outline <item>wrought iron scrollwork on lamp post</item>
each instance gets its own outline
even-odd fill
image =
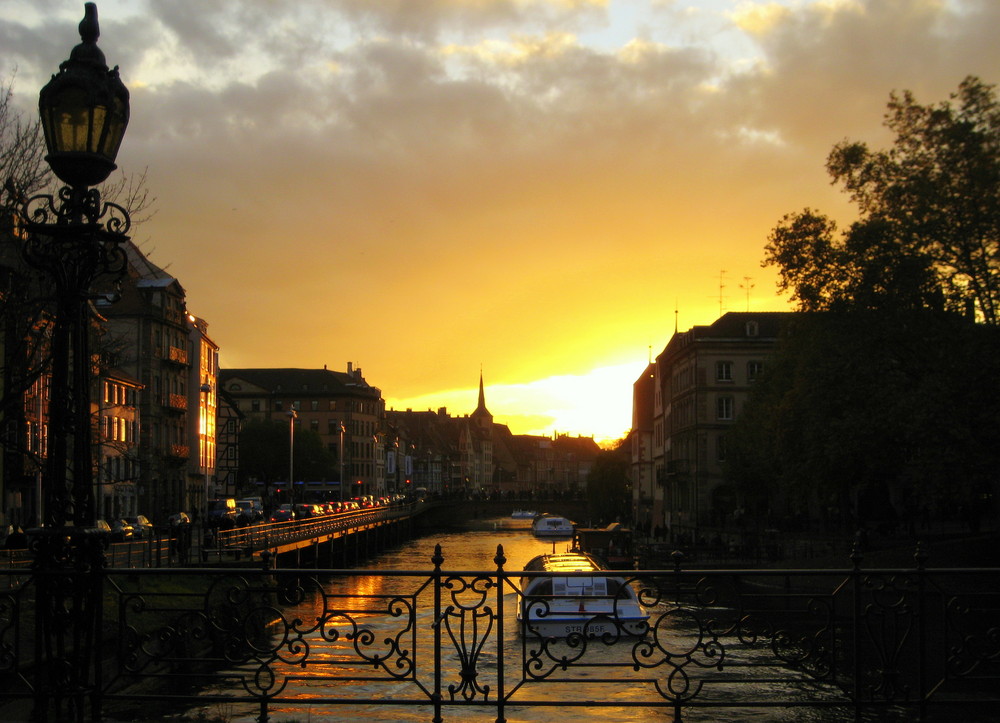
[[[49,403],[49,443],[42,479],[42,527],[29,533],[37,579],[35,720],[83,720],[86,695],[94,686],[96,665],[91,652],[95,635],[100,635],[101,586],[98,576],[103,565],[107,535],[96,527],[94,483],[96,430],[92,420],[91,388],[97,376],[90,345],[92,300],[114,288],[127,268],[125,245],[130,226],[129,213],[119,205],[103,201],[94,185],[103,182],[115,168],[115,159],[129,119],[129,95],[116,69],[110,71],[97,44],[99,33],[96,5],[86,2],[84,18],[79,25],[81,40],[39,95],[39,109],[48,153],[46,159],[55,175],[66,184],[56,195],[36,195],[23,202],[21,213],[25,241],[21,252],[26,263],[40,272],[51,292],[51,391]],[[104,293],[94,293],[99,281]]]
[[[44,527],[93,526],[95,522],[93,483],[93,433],[90,407],[93,361],[90,350],[90,306],[98,278],[107,281],[109,287],[120,280],[126,269],[125,244],[131,221],[126,210],[119,205],[102,201],[99,190],[89,186],[103,182],[116,167],[114,162],[129,118],[128,92],[115,69],[110,71],[96,42],[99,35],[96,5],[85,3],[85,16],[80,25],[81,41],[39,95],[39,106],[48,154],[46,158],[56,176],[66,184],[55,197],[45,194],[26,199],[22,209],[26,239],[23,249],[24,261],[47,276],[53,288],[54,314],[51,346],[52,350],[49,452],[44,480]]]

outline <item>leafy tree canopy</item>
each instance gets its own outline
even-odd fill
[[[844,188],[858,208],[860,218],[840,234],[834,221],[811,209],[785,216],[769,236],[764,264],[778,267],[780,290],[791,291],[801,310],[874,309],[975,311],[977,319],[992,325],[1000,324],[1000,110],[993,87],[968,76],[949,101],[927,106],[919,105],[909,91],[891,95],[884,124],[896,134],[893,147],[873,152],[864,142],[844,141],[833,148],[825,164],[832,178]]]

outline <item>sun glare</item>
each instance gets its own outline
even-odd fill
[[[631,427],[632,385],[644,367],[644,363],[632,363],[596,368],[586,373],[554,376],[521,384],[485,384],[486,405],[497,423],[506,424],[514,434],[550,436],[557,434],[593,436],[598,443],[607,443],[622,438]],[[478,388],[449,390],[408,399],[387,399],[387,408],[423,410],[445,407],[453,417],[471,413],[477,404]]]

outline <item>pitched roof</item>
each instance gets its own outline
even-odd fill
[[[343,395],[380,396],[380,390],[369,385],[360,374],[334,371],[326,369],[270,368],[239,368],[235,369],[220,369],[220,378],[225,383],[238,378],[272,393],[280,392],[285,393],[297,392],[318,395],[326,393],[334,395]]]
[[[709,325],[697,325],[684,332],[675,333],[671,338],[657,360],[670,355],[691,344],[701,341],[739,341],[748,343],[757,342],[772,344],[779,338],[783,325],[796,316],[796,312],[728,312]]]

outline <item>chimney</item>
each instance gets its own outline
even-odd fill
[[[353,366],[352,362],[348,361],[347,364],[347,372],[350,376],[351,375],[353,371]]]

